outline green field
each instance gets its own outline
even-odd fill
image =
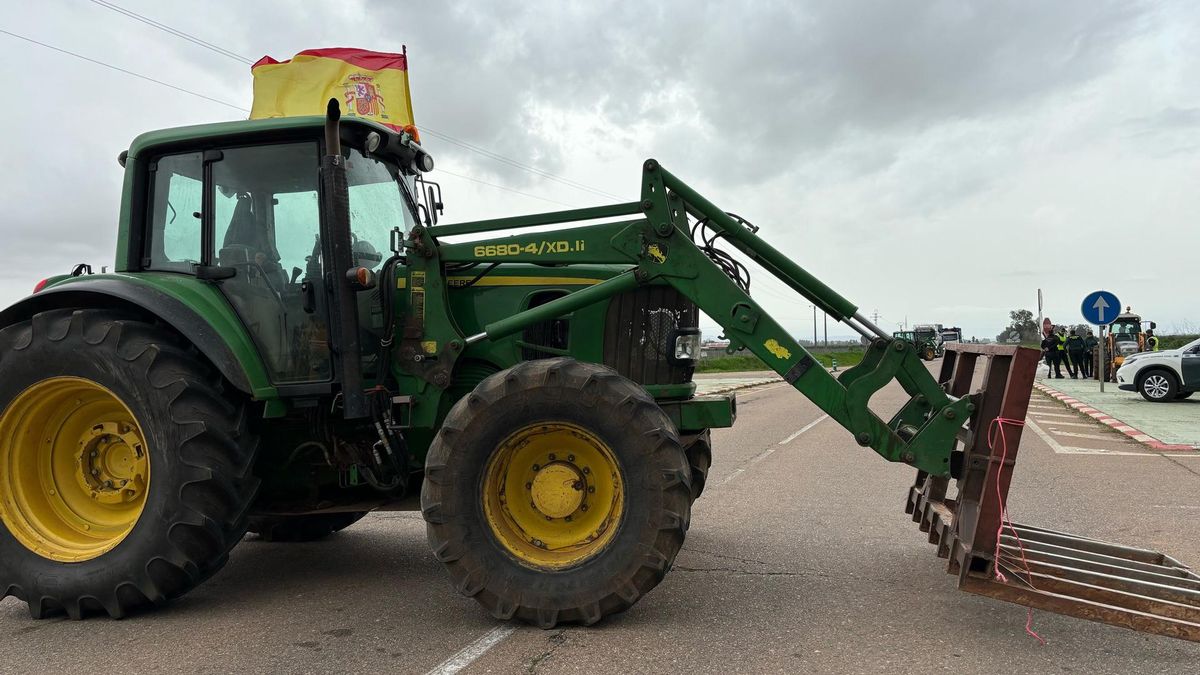
[[[696,372],[726,372],[771,370],[757,357],[751,354],[738,354],[727,356],[702,359],[697,365]],[[832,360],[836,358],[839,369],[860,363],[863,352],[858,350],[813,354],[824,366],[828,367],[832,365]]]

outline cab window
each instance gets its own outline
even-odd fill
[[[163,156],[151,165],[150,225],[148,256],[150,269],[191,272],[194,265],[201,261],[201,208],[203,189],[203,173],[201,152]]]

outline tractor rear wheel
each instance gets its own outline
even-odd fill
[[[936,349],[932,346],[924,346],[922,354],[922,358],[927,361],[933,361],[936,357]]]
[[[220,569],[246,529],[248,511],[258,484],[251,471],[256,445],[247,429],[242,407],[231,403],[220,377],[172,333],[108,310],[47,311],[0,331],[0,598],[11,594],[26,602],[34,619],[63,611],[73,620],[100,610],[115,618],[142,607],[160,604],[187,592]]]
[[[691,470],[673,424],[643,388],[606,367],[558,358],[525,362],[489,377],[451,409],[428,454],[421,502],[430,544],[437,558],[446,565],[458,592],[476,599],[498,619],[517,618],[549,629],[562,621],[589,624],[630,607],[664,578],[683,542],[689,522]]]
[[[250,519],[248,531],[257,534],[262,541],[294,543],[316,541],[349,527],[363,518],[367,512],[336,512],[289,516],[257,516]]]

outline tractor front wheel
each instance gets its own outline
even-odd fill
[[[431,546],[460,593],[474,598],[499,619],[517,618],[549,629],[562,621],[589,624],[630,607],[664,578],[683,542],[689,522],[691,469],[673,424],[643,388],[606,367],[558,358],[525,362],[489,377],[451,409],[428,454],[421,502]]]
[[[0,599],[11,594],[26,602],[34,619],[63,611],[74,620],[96,611],[118,618],[135,609],[163,603],[186,592],[219,570],[246,530],[247,514],[258,484],[251,471],[256,445],[247,430],[242,406],[232,404],[219,376],[175,335],[141,321],[104,310],[54,310],[0,330]]]

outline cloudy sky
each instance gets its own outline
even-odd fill
[[[416,117],[443,172],[448,222],[602,203],[607,198],[501,162],[445,140],[446,136],[623,199],[635,199],[641,160],[654,156],[714,201],[762,226],[765,237],[893,331],[901,321],[960,324],[968,335],[994,336],[1017,306],[1036,311],[1036,288],[1044,289],[1051,318],[1078,322],[1079,302],[1090,289],[1107,288],[1167,331],[1200,328],[1200,11],[1195,3],[1079,2],[548,2],[240,2],[168,3],[143,0],[43,0],[35,4],[5,0],[0,29],[217,99],[206,100],[0,33],[0,75],[11,91],[0,113],[5,180],[0,181],[0,305],[16,301],[40,279],[80,261],[111,264],[121,176],[115,157],[141,130],[245,117],[252,98],[248,61],[268,54],[282,60],[305,48],[349,46],[395,52],[408,45]],[[811,337],[812,311],[761,273],[753,293],[797,335]],[[244,57],[219,54],[104,6],[123,8]],[[830,336],[851,333],[831,325]]]

